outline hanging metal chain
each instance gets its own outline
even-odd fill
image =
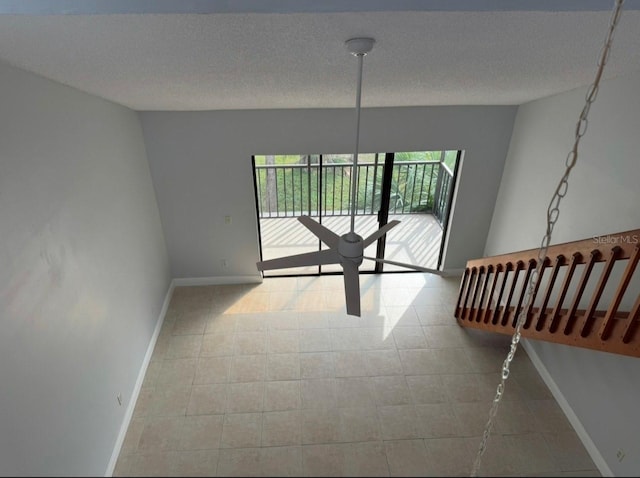
[[[578,159],[578,146],[587,129],[589,110],[597,95],[602,74],[610,53],[615,30],[620,18],[624,0],[616,0],[603,48],[600,53],[595,79],[588,89],[585,99],[585,104],[580,114],[575,130],[575,139],[574,144],[565,161],[566,169],[558,184],[547,209],[547,217],[546,232],[543,238],[538,252],[536,268],[531,275],[525,297],[524,304],[517,316],[515,331],[511,341],[510,349],[502,367],[501,379],[496,391],[482,438],[475,460],[471,476],[477,476],[481,463],[497,412],[499,404],[504,392],[505,384],[510,372],[510,365],[513,359],[521,337],[520,331],[526,318],[537,283],[542,273],[553,230],[560,214],[559,206],[561,201],[567,194],[569,176]]]

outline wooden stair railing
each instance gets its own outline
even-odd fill
[[[630,356],[640,357],[640,335],[638,331],[640,319],[640,277],[634,277],[640,254],[640,229],[550,246],[534,292],[521,329],[521,335],[524,337]],[[529,277],[537,267],[538,248],[519,252],[472,260],[468,261],[461,281],[455,315],[459,325],[513,335],[518,314],[522,309]],[[613,290],[614,281],[609,282],[616,263],[625,268]],[[591,297],[582,295],[592,287]],[[593,273],[594,268],[601,269],[599,274]]]

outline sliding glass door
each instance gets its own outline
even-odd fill
[[[400,220],[400,224],[392,229],[388,234],[365,250],[365,256],[389,259],[436,269],[442,252],[442,236],[448,220],[459,151],[429,151],[420,152],[359,154],[358,163],[355,232],[365,238],[391,220]],[[271,155],[254,156],[253,161],[261,250],[263,260],[327,248],[296,219],[301,215],[308,215],[340,236],[350,230],[352,176],[353,166],[351,154]],[[342,273],[340,264],[327,265],[265,271],[265,276],[334,273]],[[360,272],[403,271],[407,269],[366,259],[360,267]]]

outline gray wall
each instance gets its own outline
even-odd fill
[[[552,244],[640,228],[640,134],[640,73],[604,82],[590,113],[588,130],[581,143],[577,165],[572,171],[567,195],[561,204],[561,213],[553,235]],[[546,211],[550,198],[564,170],[565,159],[572,146],[575,125],[583,106],[586,89],[580,89],[529,103],[519,108],[485,252],[490,255],[538,247],[545,231]],[[528,341],[528,346],[537,355],[614,475],[637,475],[640,471],[640,415],[637,410],[640,393],[640,359],[534,341]],[[627,454],[621,463],[617,460],[616,454],[621,447]],[[635,284],[634,297],[640,292]]]
[[[225,276],[254,277],[258,275],[255,263],[259,259],[255,202],[250,157],[255,154],[351,153],[354,149],[355,115],[354,109],[322,109],[318,110],[282,110],[191,112],[141,112],[144,136],[161,215],[174,278],[192,278]],[[462,269],[468,259],[482,255],[515,115],[516,107],[365,108],[362,112],[360,152],[369,152],[460,149],[465,151],[452,222],[450,238],[444,264],[445,269]],[[232,224],[224,224],[224,215],[232,215]],[[228,260],[226,271],[219,266],[222,259]]]
[[[169,286],[168,260],[139,122],[135,112],[0,63],[0,330],[0,475],[104,475]],[[120,407],[115,397],[121,392],[124,403]]]

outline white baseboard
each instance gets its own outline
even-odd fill
[[[207,277],[185,278],[175,278],[172,282],[173,286],[192,286],[215,285],[240,284],[262,283],[263,279],[262,275],[251,275],[249,276],[223,276]]]
[[[263,280],[262,275],[253,275],[251,276],[226,276],[195,278],[177,278],[172,280],[164,299],[163,305],[156,323],[156,327],[148,345],[144,359],[138,374],[137,380],[130,398],[111,457],[104,476],[112,476],[127,432],[149,363],[151,359],[158,337],[160,333],[173,292],[176,286],[220,285],[231,284],[259,283]]]
[[[162,308],[158,317],[154,331],[150,341],[132,393],[128,404],[112,454],[111,458],[104,476],[108,477],[112,476],[133,415],[134,410],[144,379],[151,358],[159,335],[161,330],[174,288],[174,281],[171,281],[163,303]]]
[[[552,394],[570,422],[591,458],[603,477],[604,476],[613,477],[614,475],[601,454],[593,442],[582,424],[574,412],[566,399],[533,348],[526,339],[522,339],[521,343],[539,374],[550,390]]]

